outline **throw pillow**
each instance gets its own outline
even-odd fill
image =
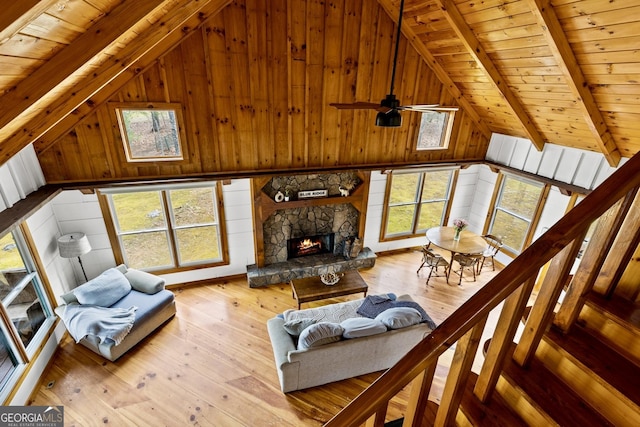
[[[74,293],[79,303],[85,305],[95,305],[105,307],[109,307],[126,295],[131,291],[131,285],[124,275],[117,268],[112,268],[107,270],[97,277],[73,290]]]
[[[390,329],[398,329],[414,325],[420,323],[422,319],[419,311],[413,308],[407,307],[394,307],[386,310],[377,315],[375,319],[381,322]]]
[[[324,322],[320,322],[312,325],[303,330],[299,338],[297,350],[301,350],[319,346],[338,341],[341,339],[344,331],[343,327],[336,323]]]
[[[304,329],[316,323],[316,319],[306,318],[296,319],[285,322],[283,326],[286,331],[291,335],[296,337],[300,335]]]
[[[348,339],[353,338],[365,337],[368,336],[386,332],[387,328],[380,320],[366,318],[362,318],[353,318],[343,321],[340,325],[344,328],[343,337]]]
[[[127,279],[130,283],[132,288],[140,292],[152,295],[164,289],[165,285],[165,279],[147,272],[130,268],[124,274]]]

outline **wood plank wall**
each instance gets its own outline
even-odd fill
[[[176,162],[126,163],[114,112],[107,101],[39,156],[47,182],[122,180],[161,177],[177,177],[292,170],[336,168],[358,168],[462,160],[483,159],[489,142],[462,110],[457,113],[450,146],[445,150],[417,152],[414,148],[420,117],[418,113],[404,112],[402,128],[379,128],[374,126],[375,111],[340,111],[327,105],[332,102],[380,101],[389,90],[395,31],[395,24],[375,0],[346,0],[338,2],[284,0],[261,2],[239,0],[206,21],[202,27],[123,86],[109,102],[178,102],[184,109],[187,160]],[[395,90],[402,104],[433,103],[456,105],[453,98],[409,43],[402,37]]]

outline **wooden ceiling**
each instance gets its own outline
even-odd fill
[[[602,153],[611,165],[640,151],[640,4],[635,0],[405,0],[402,34],[449,92],[451,97],[487,139],[494,132],[529,138],[539,150],[548,142]],[[232,2],[227,0],[19,0],[4,5],[0,20],[0,165],[32,142],[39,153],[45,150],[112,95],[207,21],[214,19]],[[324,56],[315,59],[317,67],[337,66],[335,73],[343,77],[353,73],[355,80],[335,94],[338,102],[365,101],[378,102],[388,91],[387,83],[375,90],[359,91],[360,81],[388,81],[392,40],[377,40],[367,36],[366,25],[383,20],[396,23],[400,0],[269,0],[270,8],[262,9],[253,4],[264,0],[238,0],[249,17],[281,9],[289,21],[282,23],[283,32],[292,28],[287,22],[306,20],[307,37],[324,37]],[[340,14],[345,22],[354,22],[353,37],[348,37],[346,23],[337,33],[310,15],[310,10],[323,11],[324,16]],[[383,78],[357,73],[358,64],[348,59],[355,46],[359,58],[366,58],[383,69]],[[425,102],[412,97],[411,82],[404,78],[397,84],[402,104]],[[251,39],[270,39],[275,28],[268,34],[253,34],[254,21],[246,19],[236,21]],[[329,113],[327,104],[317,111],[309,111],[309,123]],[[387,12],[384,17],[364,16],[378,4]],[[302,60],[292,43],[286,62]],[[289,97],[296,89],[289,88]]]

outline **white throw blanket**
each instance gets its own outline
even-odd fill
[[[126,336],[130,331],[135,320],[135,312],[138,308],[134,306],[127,309],[123,308],[110,308],[91,305],[68,304],[60,307],[59,313],[68,331],[77,343],[85,337],[89,335],[98,336],[101,343],[108,339],[113,340],[117,346]]]

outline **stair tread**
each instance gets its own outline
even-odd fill
[[[640,304],[614,295],[609,299],[601,295],[591,291],[586,300],[586,303],[602,311],[607,312],[610,316],[614,316],[622,322],[631,326],[640,331]]]
[[[537,358],[533,358],[528,368],[521,368],[512,358],[507,358],[502,375],[508,380],[525,392],[536,405],[560,425],[579,425],[583,427],[592,426],[597,427],[613,425],[583,400],[568,386],[547,369]]]
[[[640,405],[640,390],[635,381],[630,381],[629,378],[640,378],[640,368],[580,326],[575,325],[566,336],[553,327],[545,334],[545,340],[551,341],[569,353],[571,357],[585,366],[609,384],[618,390],[636,404]]]
[[[482,403],[473,393],[478,374],[471,373],[471,377],[467,383],[461,403],[460,408],[472,425],[487,427],[516,427],[521,426],[525,427],[529,425],[521,419],[509,406],[498,393],[494,393],[488,403]]]

